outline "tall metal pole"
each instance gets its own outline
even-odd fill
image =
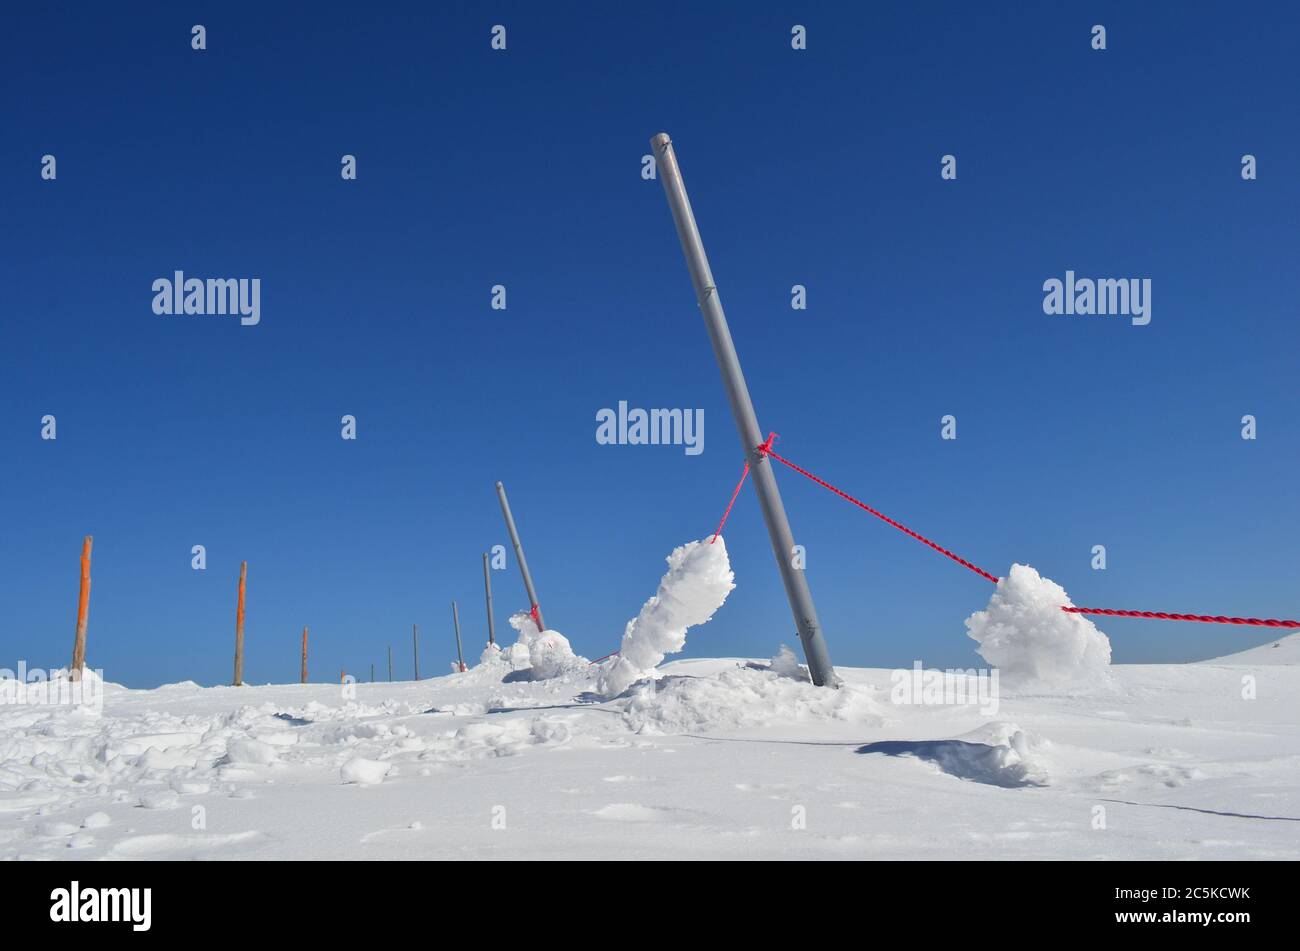
[[[506,525],[521,572],[528,597],[530,601],[530,607],[540,631],[546,629],[533,583],[519,538],[511,511],[502,482],[497,481],[496,488]]]
[[[484,579],[489,645],[495,645],[494,632],[494,622],[488,553],[483,553],[482,559]]]
[[[812,679],[817,686],[837,684],[810,591],[802,570],[793,566],[794,541],[769,458],[757,449],[764,442],[707,258],[670,139],[666,133],[659,133],[650,140],[700,308],[703,314],[743,448],[751,470],[758,498]]]
[[[452,604],[453,617],[458,657],[458,663],[460,671],[463,672],[467,669],[463,659],[457,602],[453,599]]]
[[[393,682],[392,646],[389,643],[388,648],[388,679],[390,683]]]

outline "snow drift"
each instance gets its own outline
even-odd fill
[[[598,689],[607,697],[617,696],[661,662],[666,654],[678,652],[684,646],[687,628],[708,622],[735,587],[724,540],[719,534],[713,541],[699,540],[678,547],[666,558],[669,568],[662,578],[657,593],[644,604],[637,616],[627,624],[617,657],[602,674]]]
[[[629,694],[622,716],[629,729],[640,734],[675,734],[760,727],[773,722],[846,721],[866,727],[879,727],[890,721],[871,686],[847,684],[835,689],[814,686],[810,681],[753,666],[742,666],[705,676],[676,676],[666,672],[662,679],[645,683]]]
[[[1112,660],[1109,639],[1085,616],[1061,611],[1062,606],[1073,606],[1064,589],[1029,566],[1014,564],[1007,575],[1001,579],[985,610],[974,612],[965,623],[970,637],[979,643],[978,653],[989,663],[1002,670],[1002,676],[1019,682],[1070,683],[1100,679]]]

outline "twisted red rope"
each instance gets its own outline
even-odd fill
[[[731,512],[733,506],[745,481],[749,471],[749,463],[746,461],[743,468],[741,477],[735,488],[727,505],[721,520],[709,544],[714,543],[721,532]]]
[[[1300,628],[1300,621],[1283,619],[1267,619],[1167,613],[1161,612],[1139,611],[1091,608],[1067,606],[1061,610],[1071,613],[1124,617],[1230,624],[1285,628]]]
[[[759,452],[778,461],[902,532],[926,545],[948,558],[995,584],[999,581],[998,577],[982,569],[929,539],[921,535],[788,460],[771,449],[772,435],[768,441],[756,448]]]
[[[773,432],[765,442],[756,448],[759,453],[774,459],[941,554],[997,585],[1000,579],[880,512],[778,454],[771,447],[777,435]],[[1300,621],[1285,619],[1267,619],[1185,614],[1062,606],[1063,611],[1070,613],[1123,617],[1245,625],[1278,628],[1300,628]]]

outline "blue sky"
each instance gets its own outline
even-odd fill
[[[1003,9],[966,4],[362,5],[28,5],[10,15],[0,46],[6,132],[0,152],[4,327],[0,361],[0,662],[56,667],[70,656],[81,536],[96,536],[88,659],[119,683],[229,682],[238,562],[250,561],[246,680],[295,680],[299,631],[311,625],[313,677],[381,670],[392,642],[399,676],[410,676],[409,625],[421,624],[424,672],[441,672],[452,655],[450,599],[459,599],[467,643],[484,640],[480,553],[506,540],[492,484],[507,484],[548,620],[590,657],[612,650],[677,545],[712,531],[743,458],[660,185],[639,175],[652,133],[672,134],[763,427],[781,432],[783,453],[996,574],[1024,561],[1063,584],[1079,605],[1270,616],[1300,615],[1295,527],[1300,510],[1296,223],[1300,218],[1296,12],[1290,5],[1052,4]],[[991,586],[789,472],[777,473],[835,662],[855,665],[976,664],[962,621],[987,602]],[[727,527],[738,587],[721,613],[690,637],[686,654],[766,656],[796,638],[751,487]],[[1120,662],[1191,660],[1258,644],[1269,635],[1245,628],[1117,620],[1102,624]],[[262,322],[153,315],[151,283],[179,268],[194,277],[260,277]],[[1042,283],[1070,269],[1082,276],[1151,278],[1152,322],[1044,315]],[[705,448],[597,445],[595,413],[618,404],[704,409]],[[498,625],[526,602],[513,560],[494,576]],[[1258,181],[1240,179],[1242,154],[1258,156]],[[193,23],[207,26],[208,50],[189,49]],[[957,181],[940,180],[941,155],[957,156]],[[357,416],[359,439],[340,439],[341,415]],[[57,157],[57,181],[39,179],[41,155]],[[58,440],[40,440],[42,415],[57,416]],[[790,309],[794,283],[808,286],[808,310]],[[789,48],[794,23],[808,27],[808,50]],[[1092,545],[1108,547],[1108,570],[1090,569]],[[958,439],[939,439],[942,415],[957,416]],[[341,155],[357,156],[358,180],[340,178]],[[507,26],[507,51],[488,48],[495,23]],[[1242,415],[1258,417],[1259,439],[1240,438]],[[1107,26],[1107,50],[1090,49],[1092,24]],[[193,544],[208,549],[207,571],[190,569]],[[495,283],[507,286],[507,310],[488,307]]]

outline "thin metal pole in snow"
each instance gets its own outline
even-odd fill
[[[496,488],[506,525],[521,572],[530,604],[540,631],[546,629],[533,583],[519,538],[502,481],[497,481]]]
[[[467,669],[463,659],[457,602],[453,599],[452,604],[452,608],[458,658],[459,671],[463,672]]]
[[[657,165],[701,310],[703,314],[757,494],[812,679],[816,685],[835,685],[836,681],[810,591],[802,570],[793,566],[794,541],[770,461],[758,448],[764,441],[752,403],[670,139],[664,132],[650,139]]]
[[[390,683],[393,682],[392,648],[391,643],[388,647],[388,679]]]
[[[488,554],[483,552],[482,559],[485,588],[485,594],[488,630],[489,645],[495,645],[494,632],[494,623]]]
[[[419,672],[418,649],[418,626],[413,623],[413,646],[414,668],[415,679],[417,682],[420,678]]]

